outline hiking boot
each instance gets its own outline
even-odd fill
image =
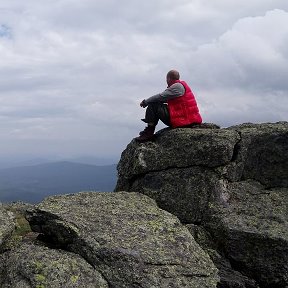
[[[149,134],[149,131],[147,130],[152,129],[150,128],[154,127],[154,129],[153,134],[155,130],[155,127],[154,126],[149,126],[148,124],[148,126],[144,128],[144,130],[139,132],[139,134],[140,136],[147,133],[147,131],[148,131]]]
[[[155,126],[147,126],[144,130],[139,133],[140,136],[135,138],[136,141],[139,142],[145,142],[153,139],[154,137]]]
[[[146,133],[148,127],[147,126],[144,130],[139,132],[139,136],[140,136]]]

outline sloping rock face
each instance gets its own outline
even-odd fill
[[[243,281],[236,284],[223,276],[219,287],[268,287],[288,287],[288,130],[288,122],[280,122],[279,123],[245,124],[224,129],[194,129],[188,128],[166,129],[161,131],[155,141],[139,144],[133,140],[122,154],[118,167],[119,179],[115,191],[137,191],[155,199],[159,206],[177,216],[184,223],[197,225],[211,237],[213,245],[206,247],[206,251],[211,251],[211,247],[215,250],[209,254],[218,267],[222,266],[215,255],[226,256],[221,260],[228,262],[231,267],[231,276],[236,270],[243,275]]]
[[[117,193],[110,192],[104,193],[83,192],[75,194],[49,197],[33,209],[28,210],[27,218],[33,230],[44,235],[50,246],[45,248],[35,244],[24,244],[8,252],[3,256],[8,264],[2,267],[2,282],[8,287],[45,287],[61,287],[59,282],[66,287],[137,287],[142,288],[171,287],[212,288],[217,286],[218,278],[218,271],[209,257],[194,239],[186,227],[182,225],[178,218],[159,208],[153,199],[138,193],[121,192]],[[66,282],[72,285],[65,286]],[[22,260],[16,263],[18,258]]]
[[[60,288],[65,287],[69,288],[76,287],[83,288],[81,287],[93,288],[91,287],[108,288],[109,286],[105,279],[88,263],[82,258],[79,255],[57,249],[50,249],[42,245],[25,243],[2,256],[2,274],[0,271],[0,287],[5,288],[15,287],[19,288],[42,287]]]
[[[11,235],[14,230],[15,226],[15,221],[13,216],[14,215],[8,212],[4,208],[0,202],[0,252],[4,250],[6,248],[4,247],[7,240]]]

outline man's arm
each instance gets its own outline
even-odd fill
[[[140,104],[140,106],[145,107],[150,103],[156,102],[160,102],[164,103],[171,99],[179,97],[184,95],[185,91],[185,90],[184,86],[180,83],[175,83],[169,87],[164,91],[163,92],[150,97],[142,101]],[[142,102],[145,106],[141,106]]]

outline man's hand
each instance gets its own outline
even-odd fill
[[[140,104],[140,106],[144,108],[148,106],[145,100],[143,100]]]

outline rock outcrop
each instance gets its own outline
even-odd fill
[[[288,122],[260,124],[244,124],[224,129],[210,129],[192,128],[165,129],[159,132],[155,141],[140,144],[132,141],[123,152],[118,167],[119,179],[115,191],[136,191],[155,199],[160,208],[164,209],[175,215],[191,228],[191,233],[200,236],[198,241],[206,250],[220,270],[221,280],[220,287],[288,287]],[[239,279],[236,284],[233,278],[236,274]]]
[[[189,288],[288,288],[288,122],[270,124],[245,124],[222,129],[212,124],[201,125],[191,128],[164,129],[158,132],[155,141],[144,143],[131,142],[123,152],[118,167],[119,177],[115,192],[81,192],[69,195],[53,196],[34,206],[24,204],[0,205],[0,288],[60,287],[137,288]],[[24,212],[29,224],[23,217]]]
[[[107,192],[83,192],[75,194],[50,197],[45,200],[34,208],[27,211],[27,217],[33,231],[40,233],[42,240],[35,243],[23,243],[2,255],[2,260],[0,287],[113,287],[117,288],[126,287],[174,287],[209,288],[216,287],[218,280],[217,270],[210,258],[194,239],[188,229],[180,223],[177,217],[159,208],[153,199],[141,194],[124,192],[119,193]]]

